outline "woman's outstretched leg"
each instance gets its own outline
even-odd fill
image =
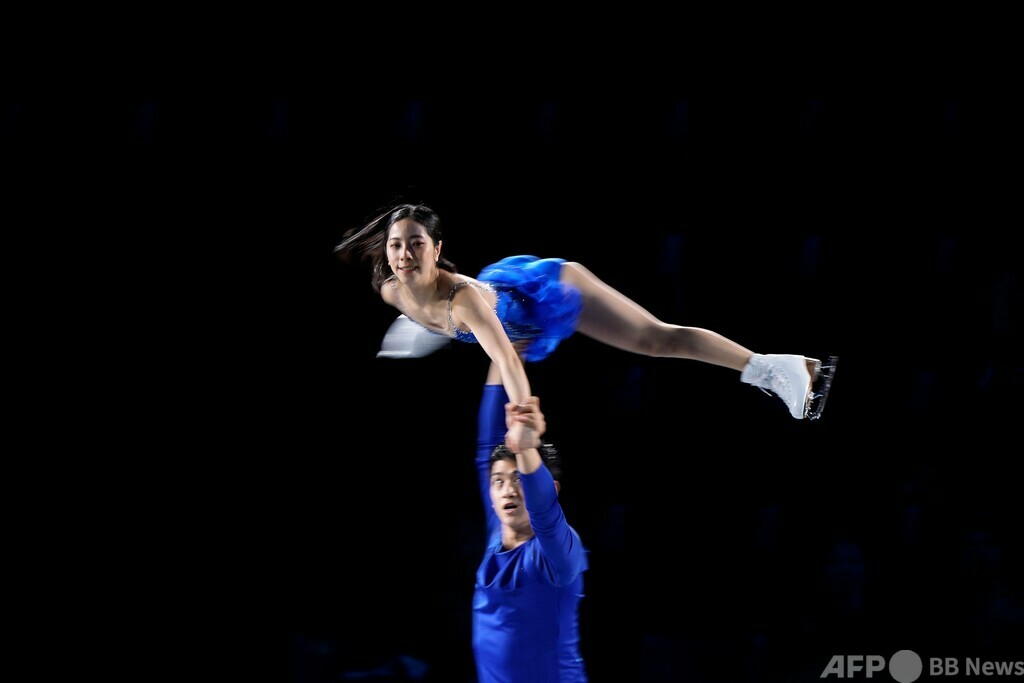
[[[575,287],[581,293],[583,304],[577,327],[578,332],[610,346],[629,352],[652,357],[668,357],[693,360],[729,368],[741,372],[741,380],[777,395],[784,401],[795,418],[817,417],[824,402],[824,396],[813,392],[813,384],[827,372],[824,393],[828,391],[834,359],[825,367],[818,360],[795,355],[757,354],[743,346],[711,330],[665,323],[638,304],[605,283],[579,263],[567,262],[562,265],[560,280]]]
[[[562,266],[560,280],[574,286],[582,294],[583,304],[577,327],[578,332],[607,345],[629,352],[652,357],[669,357],[695,360],[742,371],[753,355],[752,351],[718,333],[702,328],[682,326],[663,322],[641,306],[605,283],[579,263],[567,262]]]

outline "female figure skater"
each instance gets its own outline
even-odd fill
[[[423,356],[451,340],[479,343],[498,369],[509,400],[517,404],[532,395],[523,362],[539,361],[548,356],[562,340],[577,332],[615,348],[645,356],[691,359],[740,371],[740,380],[778,396],[796,419],[817,419],[822,413],[837,359],[831,356],[826,363],[799,355],[758,354],[710,330],[666,323],[600,280],[583,265],[558,258],[540,258],[524,255],[510,256],[484,268],[476,279],[458,273],[454,264],[442,256],[442,238],[439,215],[423,204],[401,204],[380,214],[364,226],[347,231],[335,251],[345,263],[355,258],[373,261],[372,286],[386,302],[402,313],[385,338],[382,355]],[[509,445],[514,449],[519,446],[510,424]]]

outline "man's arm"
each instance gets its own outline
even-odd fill
[[[507,420],[521,423],[524,427],[520,443],[530,446],[516,454],[517,467],[532,528],[543,550],[549,572],[549,580],[556,585],[566,585],[587,567],[586,555],[578,534],[569,526],[558,500],[555,482],[548,469],[544,466],[538,448],[541,442],[541,437],[546,430],[546,423],[537,397],[533,396],[518,404],[510,402],[506,404]]]
[[[509,399],[501,380],[501,375],[499,370],[492,362],[484,385],[478,415],[477,449],[475,463],[477,468],[481,499],[487,519],[488,534],[496,532],[500,525],[491,505],[489,490],[490,486],[490,457],[494,448],[504,442],[507,430],[505,406]]]

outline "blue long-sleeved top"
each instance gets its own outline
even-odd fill
[[[473,605],[473,647],[479,683],[562,683],[587,681],[583,660],[580,654],[578,610],[583,593],[583,573],[588,565],[585,550],[577,533],[567,522],[559,503],[551,474],[543,464],[535,473],[519,475],[525,504],[535,536],[517,548],[507,551],[502,548],[500,523],[490,503],[490,455],[494,447],[503,442],[506,431],[504,406],[508,399],[503,385],[485,385],[480,407],[476,463],[487,522],[488,540],[484,556],[477,571]]]

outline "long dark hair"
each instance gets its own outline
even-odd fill
[[[440,219],[436,212],[426,205],[405,203],[394,206],[373,218],[362,227],[350,229],[344,233],[342,242],[335,247],[334,251],[342,261],[348,263],[355,259],[361,261],[372,260],[372,271],[371,284],[379,295],[382,284],[394,274],[387,262],[385,247],[386,240],[390,227],[397,221],[408,218],[422,225],[436,246],[442,239]],[[438,267],[453,273],[458,273],[456,265],[442,255],[437,262]]]

